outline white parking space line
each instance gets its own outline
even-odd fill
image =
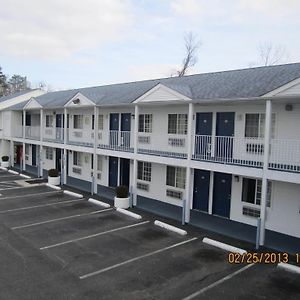
[[[200,290],[184,298],[183,300],[189,300],[193,299],[198,296],[215,287],[230,279],[243,272],[254,265],[255,264],[250,264],[230,274],[215,282]]]
[[[6,210],[4,210],[0,211],[0,214],[10,212],[25,210],[38,208],[43,207],[51,206],[56,205],[67,203],[75,202],[78,201],[82,201],[86,199],[74,199],[76,200],[71,200],[55,202],[46,204],[33,206],[29,206],[25,207],[12,209]]]
[[[143,221],[145,222],[141,222],[134,224],[121,227],[94,234],[79,238],[70,240],[63,242],[47,246],[41,247],[40,250],[44,250],[49,249],[60,246],[75,242],[91,238],[96,237],[110,233],[138,226],[143,225],[150,222],[151,221]]]
[[[108,211],[113,210],[113,208],[111,208],[107,209],[99,210],[87,213],[80,214],[68,216],[66,217],[58,218],[44,221],[33,223],[28,224],[19,226],[12,227],[11,229],[15,230],[18,229],[26,228],[35,226],[50,223],[65,220],[74,218],[79,217],[91,215],[101,213]]]
[[[178,243],[172,245],[143,255],[127,260],[122,262],[103,269],[99,270],[83,275],[78,278],[83,279],[85,279],[90,277],[95,276],[108,271],[119,267],[130,263],[147,257],[152,256],[159,253],[169,250],[174,248],[188,243],[194,241],[198,239],[199,238],[195,237],[188,240]]]
[[[62,195],[62,192],[58,191],[47,191],[49,192],[44,192],[28,194],[17,195],[13,196],[1,197],[0,200],[4,200],[18,198],[23,198],[27,197],[43,195],[48,194],[55,194]]]

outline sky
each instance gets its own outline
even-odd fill
[[[245,68],[259,64],[259,45],[267,43],[285,50],[281,63],[300,62],[300,20],[299,16],[300,0],[83,0],[8,0],[0,0],[0,64],[5,74],[11,75],[15,74],[26,75],[34,88],[42,80],[53,90],[67,89],[155,78],[168,77],[179,69],[185,53],[184,44],[184,35],[188,32],[194,32],[201,44],[197,52],[198,63],[190,70],[190,74]]]

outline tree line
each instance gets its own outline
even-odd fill
[[[15,74],[11,76],[10,77],[4,74],[2,70],[2,68],[0,65],[0,97],[10,95],[15,93],[18,92],[30,89],[30,82],[28,81],[26,76],[23,76]]]

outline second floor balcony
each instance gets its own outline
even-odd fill
[[[25,126],[25,138],[29,139],[38,140],[40,139],[40,127],[38,126]]]
[[[44,128],[43,140],[53,142],[51,141],[56,142],[63,143],[64,141],[64,128],[52,127],[48,127]]]
[[[223,136],[218,136],[214,137],[207,135],[195,135],[194,140],[193,159],[195,160],[220,163],[261,168],[263,167],[264,155],[264,138],[243,138]],[[300,140],[278,139],[271,139],[270,148],[269,164],[268,168],[277,170],[295,172],[300,172]]]

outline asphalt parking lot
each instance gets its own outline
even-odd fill
[[[154,225],[154,215],[142,213],[143,218],[138,220],[120,213],[112,208],[103,208],[87,202],[88,195],[83,194],[84,198],[78,198],[50,188],[43,184],[31,186],[24,184],[25,179],[19,176],[0,170],[0,299],[187,299],[300,299],[300,275],[279,269],[274,265],[256,264],[228,264],[228,252],[203,243],[202,239],[206,236],[213,237],[213,234],[185,225],[188,235],[182,236]],[[176,222],[163,219],[166,221],[180,227]],[[238,241],[231,240],[234,245],[241,245]],[[5,188],[4,182],[9,183]]]

